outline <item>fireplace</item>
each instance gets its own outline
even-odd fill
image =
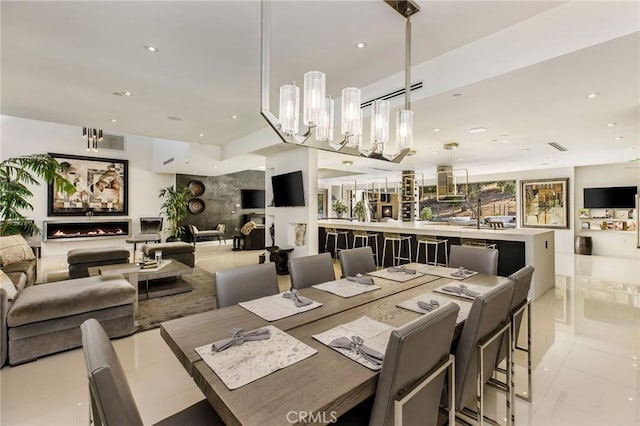
[[[44,241],[62,241],[83,239],[127,237],[131,235],[131,219],[103,219],[101,220],[69,221],[44,221]]]

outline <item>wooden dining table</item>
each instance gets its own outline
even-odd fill
[[[227,425],[274,425],[325,423],[344,413],[375,393],[379,372],[371,370],[317,341],[311,336],[364,316],[398,328],[422,315],[395,305],[432,290],[452,280],[435,276],[417,274],[415,278],[403,283],[375,277],[374,282],[380,289],[351,297],[345,298],[311,287],[299,291],[300,295],[321,303],[321,307],[275,321],[269,322],[238,305],[168,321],[161,324],[161,335],[186,370]],[[252,329],[273,325],[318,351],[315,355],[234,390],[230,390],[200,357],[195,348],[229,337],[231,328]],[[478,274],[459,282],[485,286],[495,286],[508,279],[503,277]],[[408,264],[409,268],[420,270],[424,264]],[[456,334],[459,335],[463,322],[457,325]]]

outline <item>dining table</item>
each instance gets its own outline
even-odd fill
[[[250,425],[325,424],[345,413],[375,393],[379,371],[372,370],[318,341],[312,336],[365,316],[396,328],[415,320],[424,314],[396,306],[401,303],[434,290],[453,281],[445,277],[428,274],[424,264],[412,263],[405,267],[418,271],[412,279],[403,282],[372,276],[378,289],[346,298],[312,287],[299,290],[299,295],[323,305],[279,320],[269,322],[239,305],[235,305],[164,322],[160,326],[161,335],[179,361],[227,425]],[[229,337],[231,329],[255,330],[267,326],[274,326],[317,351],[314,355],[265,376],[231,391],[206,362],[201,357],[195,349]],[[477,274],[454,283],[490,287],[506,282],[509,278],[482,274]],[[471,303],[463,299],[438,293],[438,297],[444,297],[460,303]],[[459,336],[465,320],[459,318],[454,335]]]

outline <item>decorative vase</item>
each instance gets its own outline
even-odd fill
[[[302,223],[300,223],[296,225],[295,230],[295,245],[297,246],[301,246],[305,245],[306,224]]]

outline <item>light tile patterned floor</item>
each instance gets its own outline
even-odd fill
[[[560,425],[639,425],[640,421],[638,357],[640,353],[640,268],[638,260],[558,254],[556,258],[556,288],[534,302],[534,404],[516,403],[517,425]],[[47,357],[18,367],[6,367],[0,370],[0,425],[87,425],[89,413],[87,384],[82,353],[79,349]],[[166,346],[156,329],[114,341],[145,423],[151,424],[202,398],[201,393]],[[197,245],[197,265],[211,271],[256,263],[260,251],[232,252],[229,245],[210,244]],[[40,277],[63,275],[66,266],[63,256],[43,258]],[[500,398],[489,394],[487,405],[498,410]],[[281,291],[289,288],[288,276],[280,276],[279,280]],[[523,368],[517,369],[517,387],[523,387]]]

